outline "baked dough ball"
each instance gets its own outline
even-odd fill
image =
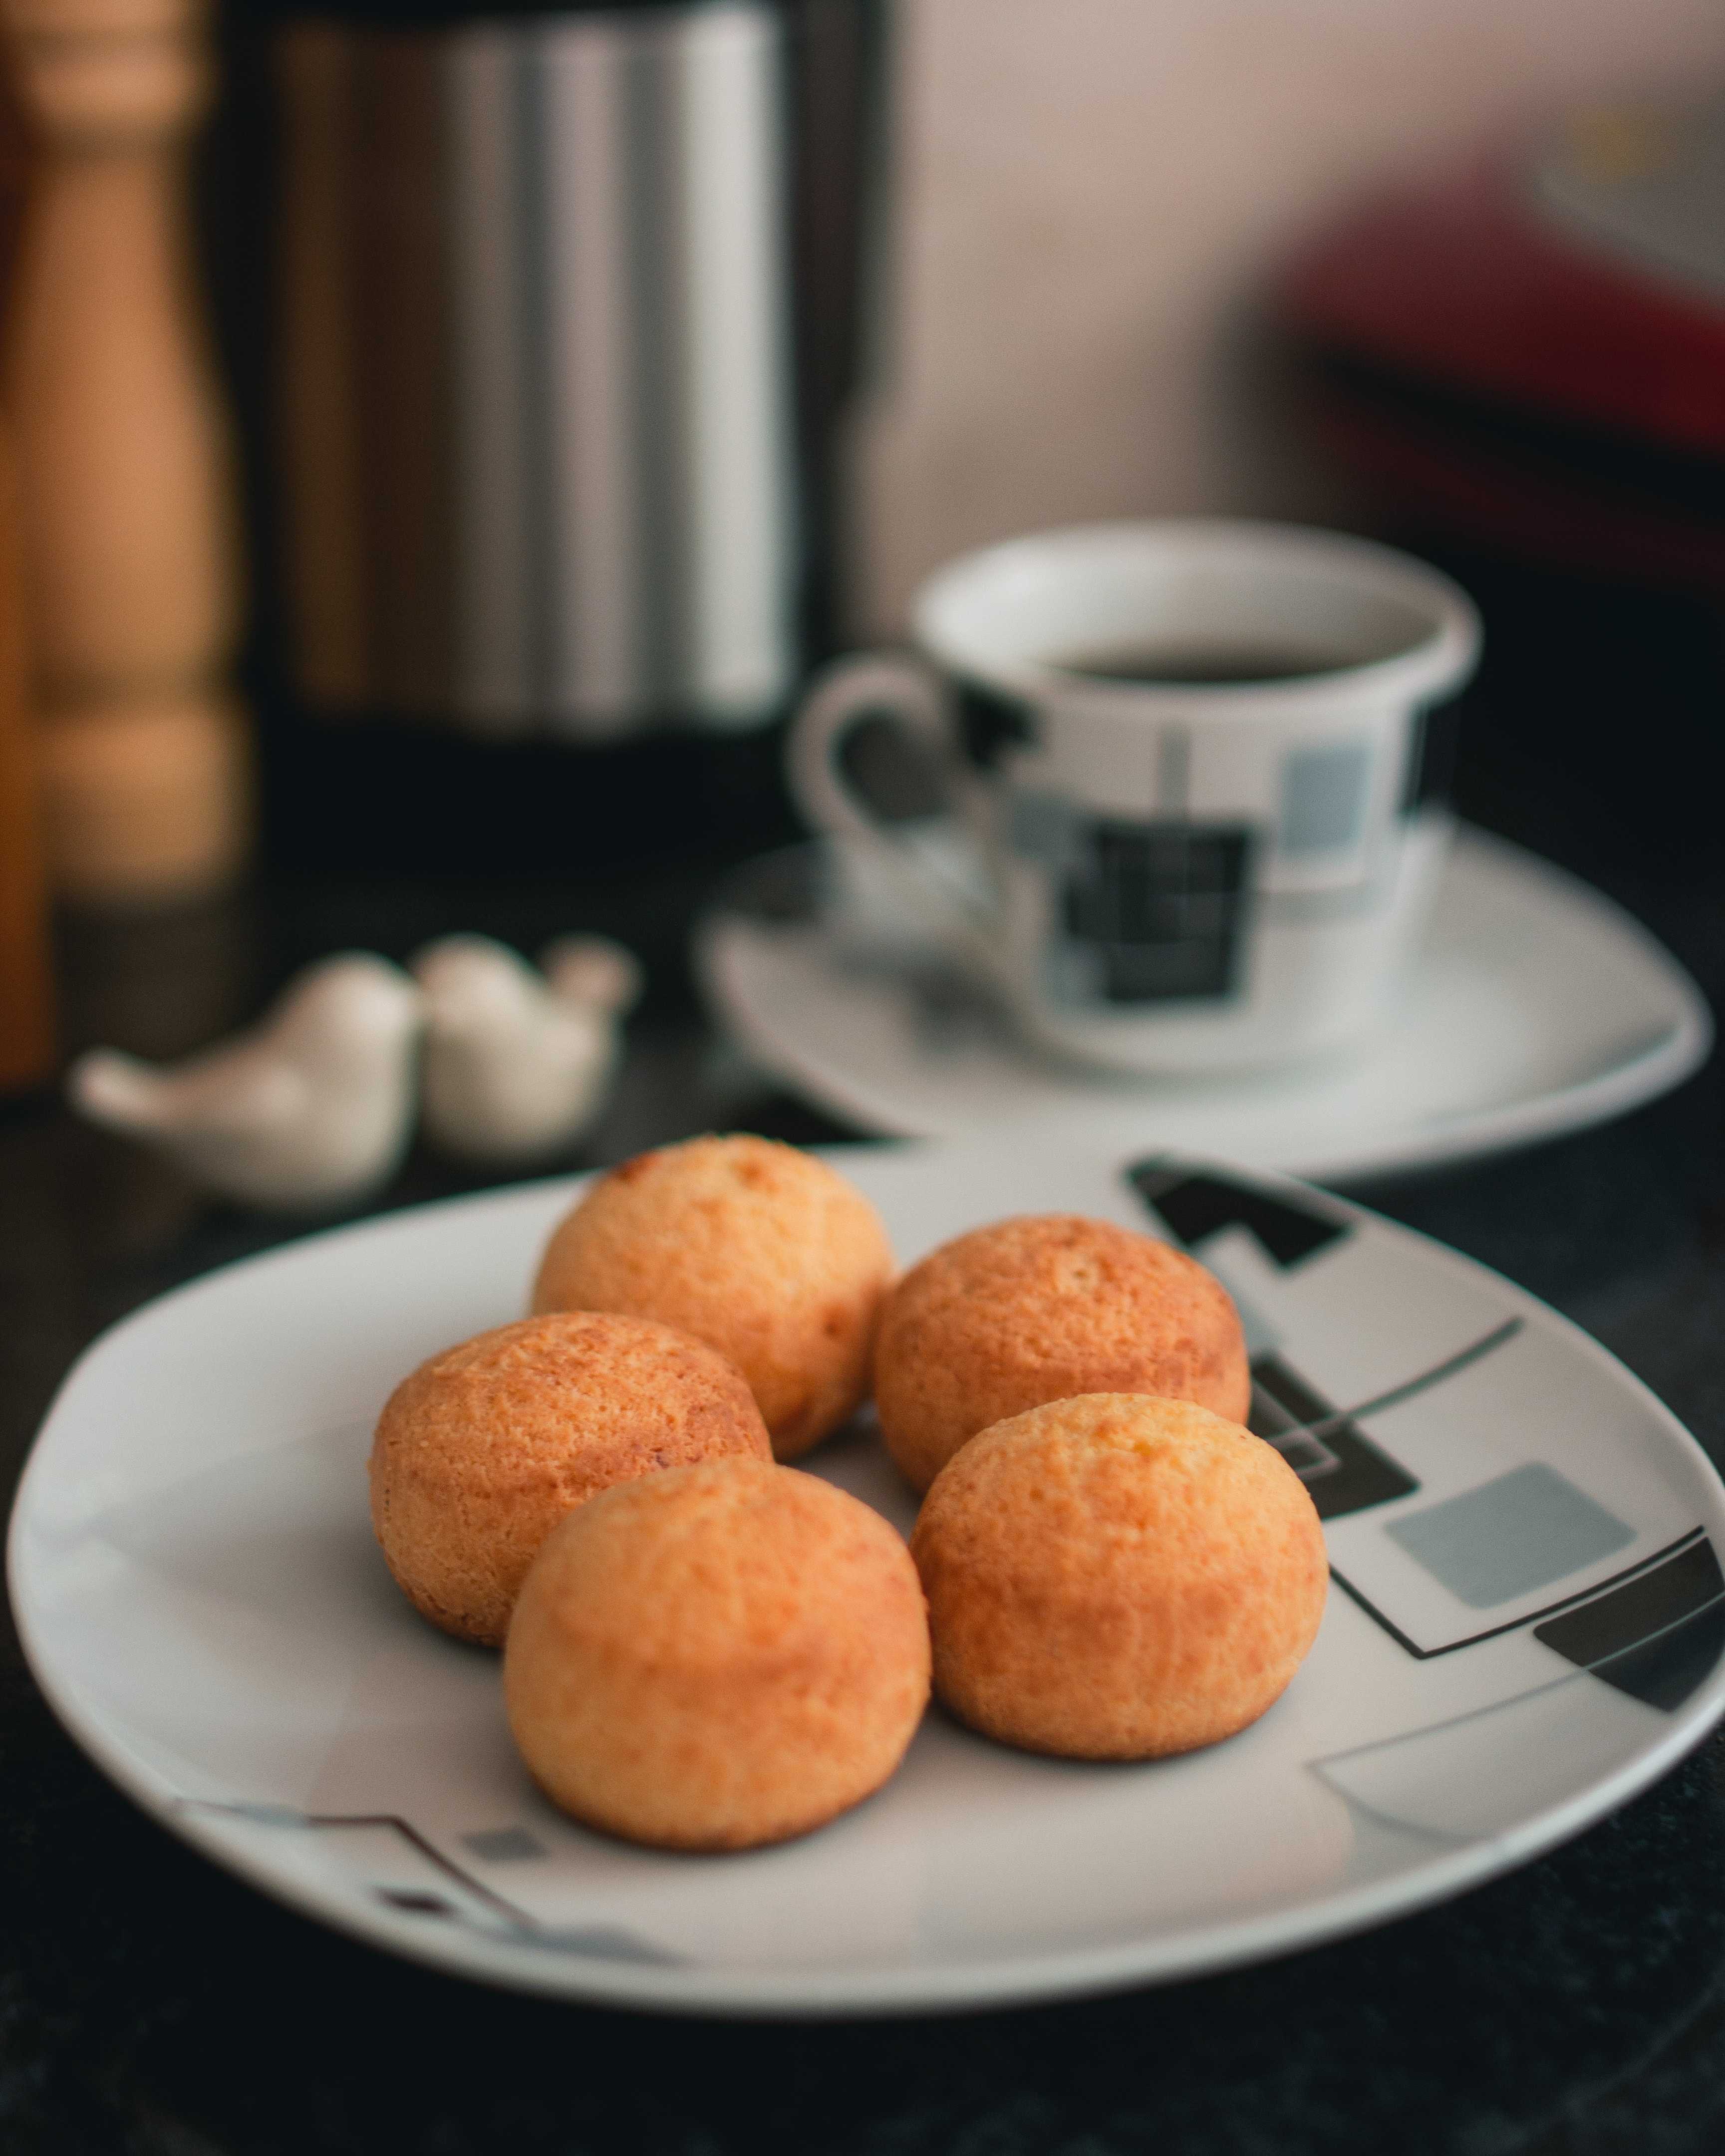
[[[968,1444],[937,1479],[924,1503],[911,1544],[929,1600],[937,1696],[962,1719],[985,1734],[1029,1750],[1091,1759],[1132,1759],[1184,1752],[1230,1735],[1258,1717],[1280,1695],[1317,1637],[1328,1579],[1323,1536],[1311,1496],[1277,1451],[1243,1428],[1189,1402],[1107,1393],[1051,1403],[993,1426]]]
[[[577,1512],[548,1537],[519,1597],[505,1653],[504,1686],[510,1724],[526,1765],[552,1800],[585,1823],[643,1843],[683,1850],[734,1850],[781,1840],[817,1826],[875,1791],[897,1767],[927,1702],[931,1655],[923,1600],[914,1565],[899,1534],[860,1500],[788,1467],[729,1463],[678,1470],[614,1489]]]
[[[531,1298],[535,1311],[579,1308],[627,1312],[660,1319],[711,1343],[742,1370],[761,1408],[779,1460],[798,1457],[850,1415],[865,1396],[877,1312],[896,1270],[888,1237],[875,1207],[830,1167],[790,1147],[751,1136],[706,1136],[631,1158],[594,1184],[551,1236]]]
[[[771,1459],[766,1429],[742,1376],[711,1348],[660,1323],[626,1317],[565,1313],[529,1318],[485,1332],[429,1359],[395,1389],[378,1422],[370,1461],[372,1524],[389,1568],[415,1607],[441,1628],[468,1640],[501,1645],[518,1588],[546,1535],[571,1510],[614,1484],[713,1458]]]
[[[883,1437],[903,1474],[923,1491],[962,1445],[981,1429],[1045,1402],[1095,1392],[1137,1392],[1190,1399],[1239,1422],[1250,1409],[1250,1373],[1240,1320],[1226,1290],[1196,1261],[1158,1240],[1106,1222],[1069,1214],[1009,1218],[945,1244],[907,1273],[890,1297],[880,1322],[873,1377]]]

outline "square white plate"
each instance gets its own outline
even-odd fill
[[[1283,1698],[1254,1727],[1212,1751],[1142,1766],[1060,1763],[1000,1748],[932,1712],[895,1780],[856,1811],[798,1844],[737,1856],[670,1856],[601,1839],[557,1815],[530,1783],[507,1738],[495,1657],[427,1628],[396,1592],[371,1539],[363,1467],[373,1418],[398,1378],[437,1348],[520,1314],[542,1241],[577,1186],[551,1183],[426,1208],[317,1236],[209,1276],[134,1314],[95,1343],[69,1376],[37,1441],[11,1528],[11,1589],[31,1665],[65,1726],[111,1778],[173,1832],[285,1902],[383,1947],[480,1979],[589,1999],[716,2012],[810,2015],[966,2006],[1166,1979],[1276,1953],[1389,1918],[1501,1871],[1587,1825],[1644,1787],[1700,1740],[1725,1707],[1725,1489],[1693,1439],[1613,1358],[1534,1299],[1432,1242],[1302,1186],[1182,1163],[1134,1164],[1104,1150],[999,1143],[842,1152],[834,1159],[880,1207],[906,1263],[957,1232],[1015,1211],[1078,1210],[1176,1236],[1220,1271],[1245,1307],[1264,1431],[1319,1425],[1282,1441],[1324,1512],[1336,1585],[1317,1647]],[[808,1462],[907,1528],[915,1508],[864,1418]]]

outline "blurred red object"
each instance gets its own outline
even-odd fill
[[[1318,427],[1331,447],[1391,501],[1397,522],[1419,521],[1553,565],[1715,590],[1725,588],[1725,108],[1635,128],[1620,115],[1614,157],[1610,139],[1487,166],[1449,182],[1363,203],[1309,245],[1283,275],[1277,316],[1317,362]]]

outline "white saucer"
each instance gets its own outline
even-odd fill
[[[1027,1046],[931,942],[918,948],[900,921],[861,925],[828,899],[833,860],[819,842],[753,863],[727,886],[696,932],[696,968],[716,1015],[757,1065],[863,1129],[904,1137],[963,1137],[1029,1123],[1044,1137],[1209,1154],[1328,1181],[1471,1157],[1563,1134],[1619,1116],[1672,1088],[1703,1063],[1712,1043],[1712,1016],[1696,983],[1645,928],[1592,888],[1507,842],[1464,828],[1445,871],[1425,948],[1399,1023],[1380,1045],[1348,1063],[1237,1079],[1123,1080],[1059,1064]]]
[[[555,1994],[689,2011],[810,2015],[970,2007],[1179,1976],[1270,1956],[1382,1922],[1508,1869],[1621,1804],[1699,1743],[1725,1707],[1725,1489],[1697,1444],[1635,1378],[1574,1327],[1484,1268],[1329,1195],[1219,1169],[1000,1141],[970,1147],[845,1149],[834,1161],[880,1207],[901,1260],[1004,1213],[1071,1209],[1179,1237],[1228,1281],[1248,1322],[1259,1424],[1307,1481],[1323,1520],[1335,1586],[1312,1656],[1262,1720],[1209,1750],[1147,1764],[1084,1764],[1008,1750],[931,1711],[899,1772],[875,1797],[804,1840],[736,1856],[670,1856],[594,1835],[552,1810],[509,1742],[496,1656],[456,1643],[418,1620],[389,1578],[370,1531],[364,1467],[372,1422],[397,1379],[441,1346],[518,1314],[543,1240],[577,1186],[545,1183],[435,1205],[318,1236],[214,1274],[138,1312],[99,1340],[68,1378],[30,1458],[10,1534],[10,1586],[27,1654],[56,1713],[100,1767],[169,1830],[283,1902],[377,1946],[470,1978]],[[906,1529],[916,1505],[863,1416],[806,1461]]]

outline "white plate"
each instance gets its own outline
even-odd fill
[[[898,1137],[963,1137],[1032,1122],[1040,1137],[1203,1153],[1327,1180],[1436,1163],[1558,1136],[1622,1114],[1674,1086],[1703,1063],[1712,1043],[1712,1014],[1694,982],[1640,925],[1590,887],[1510,844],[1464,829],[1446,867],[1428,938],[1399,1022],[1381,1044],[1353,1062],[1242,1079],[1127,1081],[1056,1063],[1025,1047],[931,946],[918,951],[901,922],[862,929],[823,896],[829,858],[818,844],[768,859],[735,882],[697,932],[697,968],[714,1010],[756,1062],[810,1098],[865,1128]]]
[[[1312,1657],[1260,1723],[1210,1752],[1137,1767],[1060,1763],[1000,1748],[931,1713],[896,1779],[857,1811],[794,1845],[734,1857],[671,1857],[598,1838],[558,1815],[531,1785],[506,1737],[495,1656],[455,1644],[416,1619],[388,1578],[368,1530],[363,1465],[372,1417],[398,1376],[442,1344],[518,1313],[541,1241],[573,1186],[544,1184],[432,1207],[321,1236],[215,1274],[146,1308],[104,1336],[69,1377],[30,1460],[11,1532],[11,1588],[31,1664],[61,1719],[105,1772],[173,1832],[288,1903],[379,1945],[477,1978],[550,1993],[670,2008],[808,2014],[970,2005],[1168,1978],[1268,1955],[1381,1921],[1505,1870],[1622,1803],[1697,1743],[1723,1707],[1725,1488],[1675,1419],[1600,1348],[1532,1299],[1430,1241],[1300,1186],[1173,1168],[1147,1175],[1156,1214],[1110,1156],[991,1147],[851,1152],[840,1164],[882,1207],[902,1259],[1003,1212],[1070,1208],[1181,1234],[1230,1282],[1248,1319],[1263,1427],[1392,1397],[1293,1454],[1321,1502],[1337,1585]],[[907,1527],[915,1507],[865,1426],[816,1454],[814,1466]]]

